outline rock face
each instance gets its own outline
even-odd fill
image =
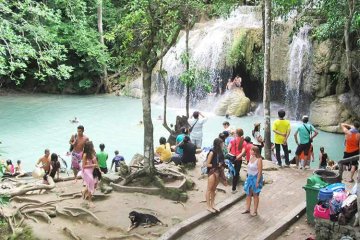
[[[238,116],[238,117],[246,115],[250,110],[250,99],[246,97],[242,89],[243,88],[235,88],[226,93],[223,97],[219,102],[215,110],[215,114],[223,116],[227,114],[231,115]]]
[[[339,123],[343,122],[347,122],[352,123],[354,119],[349,111],[341,101],[345,101],[343,100],[347,98],[342,95],[338,96],[334,95],[318,99],[311,103],[310,108],[310,122],[316,127],[324,131],[331,132],[336,132],[340,133],[342,132],[340,128]]]

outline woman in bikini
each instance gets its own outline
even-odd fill
[[[221,211],[215,207],[215,194],[216,188],[220,180],[226,185],[226,179],[224,173],[224,161],[223,146],[223,142],[220,138],[216,138],[213,143],[213,149],[210,150],[207,157],[208,177],[208,182],[206,194],[207,210],[213,213]]]
[[[94,169],[98,167],[97,161],[96,159],[96,155],[92,141],[85,142],[84,151],[82,165],[82,176],[85,183],[86,187],[82,192],[83,196],[84,199],[88,199],[89,201],[89,207],[93,207],[93,205],[91,201],[92,196],[95,190],[97,180],[93,175]]]
[[[246,197],[246,210],[241,214],[246,214],[250,213],[251,199],[252,196],[254,199],[254,211],[252,215],[253,216],[257,216],[257,212],[259,203],[259,195],[261,191],[263,184],[262,169],[263,167],[262,162],[262,158],[260,154],[259,149],[256,145],[251,148],[251,155],[250,160],[247,167],[248,173],[246,181],[244,185],[244,190],[247,196]]]

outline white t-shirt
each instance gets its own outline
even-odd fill
[[[192,132],[190,134],[190,138],[193,139],[202,139],[203,133],[202,134],[203,125],[207,120],[207,118],[202,118],[197,120],[197,119],[192,118],[188,120],[188,122],[191,128],[193,125]],[[195,123],[196,121],[196,125]]]

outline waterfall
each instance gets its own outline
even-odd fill
[[[286,93],[285,104],[289,114],[288,115],[289,118],[298,119],[303,114],[308,113],[309,101],[305,94],[310,93],[310,91],[307,86],[311,76],[311,56],[312,48],[311,43],[309,39],[309,33],[312,27],[305,25],[300,28],[298,33],[293,36],[292,42],[290,46],[290,59],[290,63],[288,69],[288,77],[286,87]]]
[[[221,77],[225,85],[228,78],[232,76],[232,69],[228,67],[226,60],[226,56],[232,45],[233,37],[236,30],[243,28],[262,28],[261,11],[256,7],[245,6],[235,9],[228,18],[221,18],[203,23],[197,23],[190,32],[189,37],[190,65],[196,68],[207,72],[210,83],[214,85],[216,77]],[[181,101],[184,101],[185,95],[185,88],[179,79],[180,75],[185,71],[185,66],[181,62],[181,56],[185,51],[185,33],[183,33],[175,46],[173,46],[165,56],[163,60],[163,69],[167,72],[167,76],[169,84],[169,93],[177,95],[181,97]],[[192,106],[207,95],[203,89],[196,87],[191,93]]]

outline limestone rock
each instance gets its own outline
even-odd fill
[[[279,169],[278,165],[274,164],[272,161],[264,160],[263,163],[263,171],[275,171]]]
[[[311,103],[310,108],[310,122],[316,127],[324,131],[337,132],[341,132],[339,125],[341,121],[341,113],[344,109],[343,106],[335,95],[327,97],[318,99]]]
[[[119,176],[114,174],[103,174],[102,176],[102,180],[108,183],[112,182],[117,183],[121,181],[123,179]]]
[[[242,88],[236,88],[228,92],[223,97],[219,102],[215,110],[215,113],[222,116],[226,114],[237,116],[243,116],[247,114],[250,110],[250,99],[246,97],[244,93]]]
[[[136,153],[133,157],[131,161],[130,162],[129,166],[139,165],[145,158],[143,155]]]

